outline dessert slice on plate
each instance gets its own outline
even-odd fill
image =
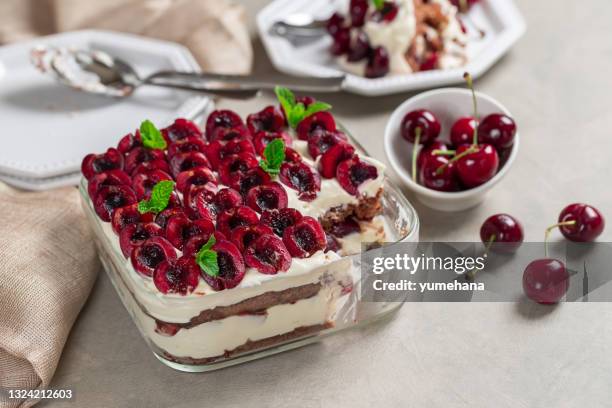
[[[384,177],[384,165],[359,153],[336,124],[329,105],[311,98],[296,98],[288,89],[277,88],[280,106],[269,106],[243,119],[231,110],[216,110],[209,115],[204,130],[184,118],[161,130],[148,120],[104,153],[85,156],[82,166],[89,214],[96,214],[94,225],[100,237],[101,255],[122,299],[160,359],[188,366],[209,364],[299,338],[333,327],[339,310],[346,305],[357,278],[350,255],[360,251],[362,242],[383,242],[387,235],[381,214]]]

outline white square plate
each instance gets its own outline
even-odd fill
[[[371,96],[375,96],[447,85],[462,82],[464,72],[469,71],[475,79],[492,67],[494,63],[502,57],[523,34],[526,28],[525,21],[512,0],[482,0],[480,4],[473,6],[469,13],[469,19],[476,26],[484,30],[487,34],[481,39],[473,39],[467,49],[469,61],[467,65],[457,69],[437,70],[401,75],[391,75],[381,78],[371,79],[349,74],[344,85],[346,90],[354,93]],[[332,39],[327,35],[305,45],[295,46],[283,38],[271,34],[270,29],[273,23],[295,13],[309,13],[317,19],[327,19],[334,11],[333,2],[329,0],[275,0],[257,15],[257,24],[260,36],[270,58],[275,67],[284,73],[300,76],[332,76],[344,73],[328,51]]]
[[[57,186],[73,181],[73,175],[79,171],[82,158],[90,152],[103,152],[110,146],[114,146],[121,137],[137,128],[143,119],[149,119],[160,125],[168,124],[177,117],[188,117],[205,109],[211,99],[184,92],[148,86],[140,88],[130,97],[123,99],[114,99],[98,95],[86,94],[57,83],[52,77],[41,74],[29,63],[30,49],[39,44],[101,49],[132,64],[138,73],[144,75],[154,71],[165,69],[199,72],[200,68],[188,50],[182,45],[125,34],[100,31],[75,31],[0,47],[0,121],[2,128],[0,155],[0,178],[12,184],[27,188],[28,182],[39,189],[47,185]]]

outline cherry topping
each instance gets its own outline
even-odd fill
[[[497,172],[499,164],[499,158],[496,150],[492,145],[482,144],[476,147],[468,145],[462,145],[457,150],[457,157],[463,153],[466,153],[456,161],[456,167],[458,176],[461,181],[466,187],[471,188],[481,185],[493,178]]]
[[[202,270],[201,276],[213,289],[217,291],[234,288],[241,282],[245,274],[245,266],[243,258],[238,249],[234,244],[228,241],[222,240],[216,242],[212,249],[217,253],[217,261],[219,268],[219,275],[215,277],[209,275]]]
[[[175,260],[177,256],[174,247],[164,238],[159,236],[148,239],[138,246],[134,247],[130,256],[131,262],[135,270],[145,276],[151,277],[155,269],[158,265],[167,260]]]
[[[328,33],[333,36],[337,33],[339,29],[343,27],[345,23],[345,18],[340,14],[336,12],[329,18],[327,22],[326,27]]]
[[[330,131],[336,131],[336,124],[332,114],[326,111],[320,111],[309,116],[304,119],[298,124],[296,129],[297,135],[300,140],[308,140],[309,136],[315,131],[320,129]]]
[[[172,180],[171,176],[165,172],[161,170],[156,169],[147,172],[135,174],[132,180],[132,187],[138,199],[139,200],[148,199],[154,186],[159,182],[163,180]]]
[[[304,162],[290,163],[285,162],[281,165],[279,178],[282,183],[291,188],[298,191],[298,198],[303,201],[311,201],[315,199],[321,187],[321,181],[318,173],[305,163]]]
[[[96,174],[89,180],[88,185],[88,192],[89,196],[93,199],[100,188],[104,186],[115,185],[123,185],[130,186],[131,182],[130,177],[122,170],[115,169],[105,172]]]
[[[171,217],[176,215],[187,216],[181,207],[174,207],[172,208],[167,208],[155,216],[155,222],[159,225],[164,229],[165,229],[168,221]]]
[[[119,234],[119,239],[120,247],[124,256],[128,259],[134,248],[140,245],[149,238],[163,235],[163,229],[155,223],[150,222],[148,223],[136,223],[130,224],[123,228]]]
[[[173,124],[161,130],[164,137],[171,142],[175,142],[184,139],[193,137],[198,138],[202,138],[202,133],[196,124],[189,120],[182,118],[177,118],[173,123]]]
[[[358,35],[351,40],[347,56],[347,60],[351,62],[357,62],[362,60],[368,57],[371,51],[369,40],[365,32],[361,31]]]
[[[302,160],[302,159],[299,153],[298,153],[293,149],[289,147],[285,147],[285,161],[288,162],[298,162]]]
[[[333,40],[332,45],[330,51],[332,55],[339,56],[344,54],[348,52],[350,48],[351,37],[350,28],[340,27],[333,36]]]
[[[385,1],[382,6],[381,10],[376,11],[372,16],[372,20],[379,22],[385,22],[387,23],[393,21],[397,16],[399,9],[395,2],[391,1]]]
[[[546,304],[553,304],[559,302],[567,292],[569,287],[569,274],[562,262],[556,259],[545,258],[532,261],[526,268],[523,275],[523,289],[528,298],[539,303]]]
[[[179,190],[184,196],[191,186],[196,186],[203,185],[208,183],[217,184],[217,180],[215,174],[207,167],[200,166],[202,167],[196,167],[186,171],[179,173],[176,179],[176,187]]]
[[[288,203],[288,197],[284,188],[277,182],[272,182],[254,187],[249,190],[246,197],[246,202],[249,207],[260,213],[266,210],[286,208]]]
[[[267,210],[262,213],[259,224],[271,227],[274,233],[280,237],[282,237],[286,228],[292,226],[300,220],[302,219],[302,215],[298,210],[291,208],[285,208],[278,210]]]
[[[330,147],[321,157],[319,164],[319,173],[325,178],[334,178],[336,175],[336,171],[339,163],[352,157],[355,152],[355,148],[351,145],[345,142],[342,142]]]
[[[326,248],[326,239],[324,230],[317,220],[309,216],[305,216],[292,226],[287,227],[283,234],[283,242],[292,256],[300,258],[306,258],[311,256],[316,252]]]
[[[292,257],[280,238],[270,233],[262,235],[255,239],[247,248],[245,254],[245,262],[247,266],[257,269],[260,273],[267,274],[275,274],[281,271],[286,271],[291,267]]]
[[[247,206],[241,206],[221,212],[218,216],[217,223],[217,229],[228,237],[232,237],[232,231],[236,228],[242,226],[256,225],[259,221],[257,213]]]
[[[516,132],[516,124],[512,118],[504,114],[495,113],[487,116],[482,120],[478,127],[478,137],[479,143],[491,144],[498,149],[508,148],[513,145]]]
[[[118,234],[127,226],[131,224],[152,222],[156,216],[152,213],[147,213],[141,214],[138,210],[138,204],[134,203],[126,206],[115,209],[112,215],[111,223],[113,231]]]
[[[130,133],[124,136],[120,141],[117,146],[117,150],[123,154],[126,154],[134,148],[142,146],[142,144],[139,131],[137,130],[135,134]]]
[[[365,71],[365,76],[368,78],[377,78],[385,76],[389,72],[390,66],[390,59],[386,48],[382,46],[377,47],[373,48],[369,56]]]
[[[246,196],[249,190],[254,187],[260,185],[267,183],[271,180],[270,175],[258,166],[240,174],[239,176],[230,183],[230,186],[244,196]]]
[[[217,192],[216,184],[211,183],[206,183],[204,184],[190,187],[184,195],[184,207],[185,211],[190,218],[195,219],[199,219],[206,218],[211,220],[215,219],[216,209],[214,206],[214,198]]]
[[[194,151],[199,152],[205,152],[206,145],[203,139],[194,136],[182,139],[170,144],[168,147],[168,156],[171,158],[177,154],[181,153],[185,153]]]
[[[426,55],[425,59],[420,63],[419,67],[419,71],[428,71],[436,69],[438,66],[440,57],[438,52],[430,52],[430,53]]]
[[[193,258],[184,256],[176,260],[167,260],[159,264],[155,269],[153,275],[153,281],[156,287],[163,294],[174,293],[182,295],[186,295],[192,292],[198,285],[200,274],[200,269]]]
[[[341,238],[354,233],[358,233],[362,230],[359,224],[354,217],[350,217],[340,221],[332,224],[328,231],[330,235],[331,234],[336,237]]]
[[[231,240],[237,247],[241,252],[244,252],[248,246],[258,238],[263,235],[270,234],[275,234],[270,227],[262,224],[256,224],[258,225],[243,226],[235,228],[232,233],[232,238]]]
[[[378,171],[376,167],[368,163],[361,160],[358,156],[354,156],[353,158],[345,160],[338,165],[336,172],[337,179],[342,188],[350,194],[357,196],[359,194],[358,187],[368,180],[378,178]]]
[[[236,113],[230,110],[214,110],[209,116],[206,123],[206,136],[208,140],[215,140],[220,137],[216,135],[221,129],[229,129],[233,128],[240,132],[246,131],[246,127],[240,116]]]
[[[214,231],[213,233],[207,233],[194,236],[188,239],[184,245],[183,252],[183,256],[195,257],[196,255],[202,247],[204,245],[207,243],[211,235],[214,235],[216,241],[226,240],[225,235],[218,231]]]
[[[319,155],[324,153],[331,147],[341,142],[345,142],[348,140],[345,134],[339,131],[333,131],[319,130],[311,133],[308,139],[308,149],[309,153],[313,159],[316,159]]]
[[[589,242],[593,241],[603,232],[605,225],[605,221],[603,215],[595,207],[581,203],[574,203],[564,208],[560,214],[558,219],[560,232],[569,240],[577,242]]]
[[[179,215],[175,215],[168,220],[165,229],[165,237],[178,249],[181,251],[186,241],[193,236],[206,234],[210,235],[215,229],[214,225],[210,219],[200,219],[193,221],[184,216]]]
[[[181,153],[176,155],[170,159],[170,167],[172,174],[176,177],[182,172],[198,167],[204,166],[210,168],[210,164],[206,157],[203,153],[199,152],[188,152],[186,153]]]
[[[368,0],[351,0],[349,7],[349,14],[351,19],[351,23],[353,27],[360,27],[364,25],[367,11],[368,11]]]
[[[474,131],[477,126],[477,121],[471,116],[463,117],[457,120],[453,125],[451,129],[450,137],[451,145],[456,148],[462,145],[467,144],[471,144],[473,140]]]
[[[167,161],[164,159],[152,159],[154,160],[144,162],[137,165],[135,169],[130,174],[135,175],[142,173],[146,173],[151,171],[160,170],[168,174],[170,173],[170,168]]]
[[[255,154],[255,149],[251,140],[246,138],[242,139],[231,140],[224,144],[218,140],[213,141],[206,146],[205,153],[211,164],[212,168],[216,170],[223,159],[233,154],[248,153]]]
[[[326,234],[326,247],[324,251],[326,253],[330,251],[335,252],[339,252],[342,248],[341,244],[339,242],[334,236],[330,234]]]
[[[215,196],[213,201],[216,209],[218,213],[224,211],[241,206],[243,203],[242,197],[239,192],[231,188],[224,188],[219,190]]]
[[[285,117],[282,111],[277,106],[270,105],[259,112],[251,114],[247,117],[247,124],[248,128],[253,135],[261,131],[270,132],[277,132],[282,130],[285,125]]]
[[[440,123],[436,116],[431,111],[424,109],[420,109],[407,113],[403,119],[400,127],[402,136],[406,140],[412,143],[427,145],[435,140],[440,135],[441,127]],[[420,135],[417,142],[417,129],[420,129]]]
[[[110,222],[113,211],[117,208],[132,204],[137,202],[137,198],[132,189],[127,186],[121,185],[108,185],[100,188],[96,194],[93,201],[95,211],[102,220],[106,222]]]
[[[223,184],[231,186],[233,181],[240,180],[248,170],[258,167],[259,163],[255,155],[248,153],[239,153],[241,154],[236,154],[225,157],[221,162],[219,168],[219,176],[220,180]]]
[[[426,187],[434,190],[448,192],[457,191],[459,187],[455,163],[450,161],[446,156],[426,155],[422,160],[419,171],[419,183]]]
[[[165,161],[165,155],[164,151],[156,149],[150,149],[143,147],[136,147],[129,152],[126,157],[125,162],[125,171],[130,174],[134,174],[136,169],[140,164],[157,160]]]
[[[95,154],[89,154],[82,160],[81,170],[85,178],[89,181],[96,174],[116,169],[123,170],[124,163],[123,156],[117,149],[109,148],[106,153],[97,155]]]
[[[283,131],[273,132],[261,131],[256,133],[253,139],[253,143],[257,154],[262,155],[264,151],[266,146],[273,140],[278,139],[282,139],[286,146],[290,146],[293,141],[291,137],[287,132]]]
[[[480,237],[483,243],[493,251],[508,253],[513,253],[518,249],[523,241],[523,229],[519,221],[510,215],[506,214],[495,214],[486,219],[482,225],[480,231]]]

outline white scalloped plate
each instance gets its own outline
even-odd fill
[[[116,144],[120,137],[138,127],[141,121],[147,117],[155,123],[165,124],[180,116],[188,116],[204,109],[210,103],[210,99],[181,91],[152,87],[144,87],[137,90],[133,96],[121,100],[80,92],[56,83],[53,79],[38,72],[29,62],[30,51],[35,45],[42,44],[100,49],[125,60],[134,65],[137,72],[143,75],[161,69],[173,69],[198,72],[200,68],[188,50],[177,44],[120,33],[87,30],[60,34],[0,47],[0,122],[2,129],[0,156],[0,178],[18,187],[38,189],[76,183],[73,175],[79,171],[82,158],[90,152],[101,152]]]
[[[381,78],[371,79],[349,74],[345,83],[345,90],[355,93],[370,96],[375,96],[442,86],[463,82],[463,73],[467,70],[476,78],[491,68],[513,45],[525,33],[526,27],[524,19],[512,0],[483,0],[480,4],[473,7],[469,13],[469,19],[472,23],[485,31],[486,35],[481,39],[475,38],[468,46],[469,61],[466,66],[458,69],[428,71],[402,75],[392,75]],[[333,11],[333,2],[329,0],[275,0],[257,15],[257,25],[261,39],[273,64],[278,70],[288,74],[300,76],[333,76],[343,72],[328,51],[332,40],[327,36],[305,45],[295,46],[285,39],[271,34],[269,29],[273,23],[295,13],[309,13],[319,20],[330,16]]]

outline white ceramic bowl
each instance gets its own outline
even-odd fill
[[[472,115],[472,98],[470,90],[457,88],[444,88],[425,92],[409,99],[396,108],[386,126],[384,140],[386,155],[391,165],[398,175],[411,190],[416,193],[417,199],[429,207],[443,211],[459,211],[467,209],[480,203],[485,199],[486,193],[496,185],[507,174],[515,159],[518,151],[520,138],[517,130],[514,144],[507,160],[494,177],[483,185],[468,190],[457,192],[440,192],[425,187],[412,180],[411,163],[413,145],[400,136],[400,125],[404,117],[408,112],[418,109],[427,109],[433,112],[440,121],[442,129],[439,140],[448,142],[451,127],[458,118]],[[478,109],[480,117],[499,112],[512,116],[504,106],[494,99],[486,95],[477,92]]]

